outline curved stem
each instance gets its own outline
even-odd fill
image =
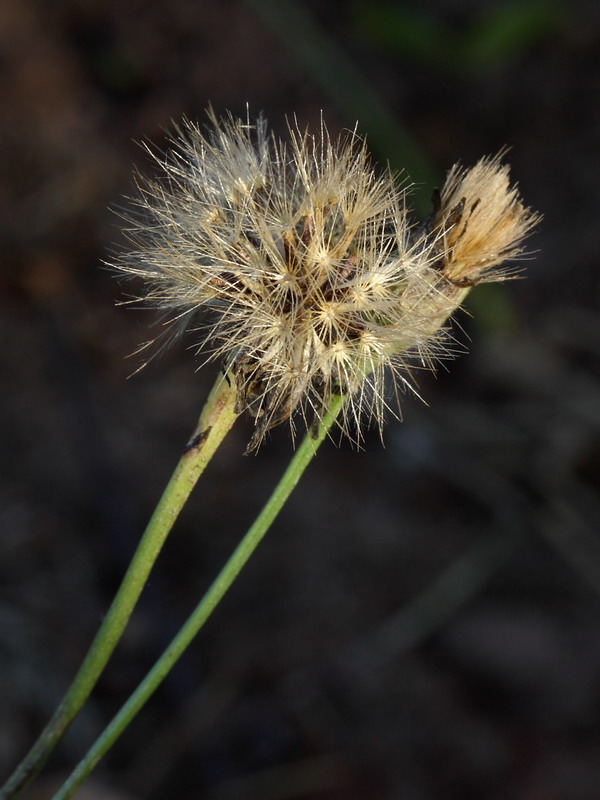
[[[331,400],[329,412],[322,421],[315,435],[308,433],[299,447],[271,496],[257,518],[191,615],[142,682],[98,738],[67,780],[55,795],[53,800],[67,800],[73,792],[86,778],[154,692],[204,624],[227,591],[262,539],[313,457],[343,405],[345,398],[335,397]]]
[[[14,798],[40,770],[93,689],[122,634],[154,563],[173,525],[199,477],[236,418],[235,407],[235,389],[226,376],[220,375],[203,409],[197,426],[149,522],[116,595],[75,678],[54,714],[33,746],[0,791],[0,800]]]

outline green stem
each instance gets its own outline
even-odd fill
[[[93,689],[122,634],[154,563],[173,525],[199,477],[236,418],[235,407],[235,388],[225,376],[220,376],[207,400],[196,428],[150,520],[117,593],[105,617],[75,678],[54,714],[33,746],[0,791],[0,800],[14,798],[40,770]]]
[[[73,792],[86,778],[155,691],[210,616],[262,539],[292,491],[323,440],[343,405],[345,399],[335,396],[331,401],[329,411],[322,421],[316,435],[308,433],[299,447],[271,496],[257,518],[191,615],[151,670],[96,741],[52,800],[67,800]]]

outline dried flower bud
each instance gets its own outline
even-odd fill
[[[191,326],[207,359],[219,359],[237,382],[239,411],[248,410],[257,420],[250,450],[261,442],[266,431],[299,412],[306,422],[323,417],[332,394],[347,396],[340,426],[345,430],[365,412],[381,424],[385,406],[384,373],[391,373],[395,389],[407,386],[410,366],[431,366],[435,358],[444,354],[443,325],[467,291],[456,287],[487,278],[490,269],[519,252],[520,242],[537,219],[524,210],[497,159],[481,161],[472,171],[451,170],[430,225],[417,230],[409,224],[405,207],[406,191],[392,172],[376,173],[369,161],[364,142],[355,133],[332,143],[324,126],[315,138],[291,125],[288,145],[269,136],[262,118],[253,125],[231,117],[219,122],[211,112],[211,127],[206,135],[189,121],[177,130],[172,149],[158,160],[164,172],[161,180],[140,179],[136,213],[128,214],[129,234],[134,250],[120,257],[118,269],[144,278],[148,289],[142,298],[167,312],[176,331]]]
[[[434,237],[438,237],[441,255],[441,270],[445,277],[457,286],[470,287],[482,281],[496,281],[506,279],[511,273],[501,266],[521,254],[523,240],[541,218],[523,206],[516,186],[511,186],[509,180],[509,166],[501,164],[500,156],[481,159],[471,170],[456,165],[449,171],[435,210],[432,229]]]

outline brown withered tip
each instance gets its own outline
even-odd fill
[[[482,158],[474,167],[467,169],[457,163],[449,172],[439,198],[439,204],[432,227],[433,235],[438,235],[441,253],[441,270],[446,278],[457,286],[472,286],[480,282],[504,280],[515,275],[515,270],[510,263],[523,254],[523,241],[542,217],[523,204],[517,186],[510,183],[509,166],[502,163],[503,152],[495,156]]]

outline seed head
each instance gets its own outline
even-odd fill
[[[466,169],[457,164],[449,171],[442,192],[438,195],[433,217],[433,230],[438,239],[445,276],[457,286],[472,286],[482,281],[498,281],[510,277],[510,271],[501,265],[513,260],[522,253],[523,240],[539,220],[539,216],[523,206],[516,186],[510,186],[509,167],[501,163],[500,156],[483,158],[472,169]]]
[[[362,414],[382,422],[385,400],[385,374],[391,374],[394,390],[408,386],[411,366],[432,366],[434,359],[445,353],[443,325],[462,299],[465,283],[493,279],[495,268],[506,258],[514,257],[536,218],[524,209],[508,182],[508,168],[489,158],[470,170],[452,169],[429,224],[417,227],[408,222],[405,187],[389,169],[378,175],[369,160],[364,142],[353,132],[333,143],[323,125],[315,137],[290,124],[288,144],[268,135],[262,117],[253,125],[230,116],[220,121],[209,111],[211,125],[206,134],[187,120],[177,129],[168,153],[155,157],[164,172],[159,179],[139,179],[135,211],[127,214],[129,236],[134,248],[119,259],[117,269],[143,278],[147,287],[142,297],[167,313],[175,334],[187,326],[195,332],[198,349],[209,359],[218,359],[237,382],[238,411],[248,410],[257,422],[249,450],[259,445],[268,430],[283,421],[321,419],[333,394],[348,397],[340,425],[347,432]]]

